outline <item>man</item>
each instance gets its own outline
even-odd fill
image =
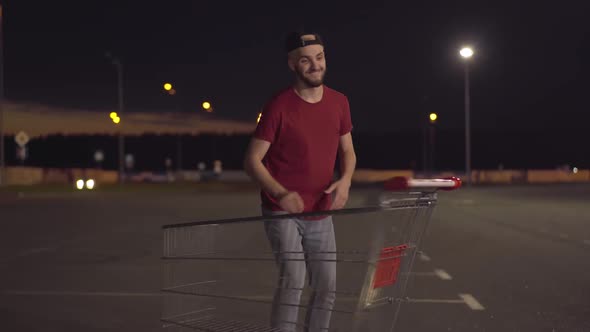
[[[319,35],[311,33],[290,33],[285,42],[288,66],[295,76],[294,84],[278,93],[266,104],[256,130],[247,151],[244,164],[246,171],[261,186],[262,213],[268,215],[323,211],[343,208],[347,202],[356,159],[351,135],[352,125],[348,100],[346,96],[324,85],[326,62],[323,42]],[[265,230],[279,266],[280,276],[273,303],[271,325],[286,331],[295,331],[302,290],[305,285],[306,270],[308,270],[312,293],[306,310],[305,331],[324,331],[328,328],[335,300],[336,278],[336,244],[331,216],[275,219],[265,222]],[[340,154],[340,178],[333,182],[335,164],[338,153]]]

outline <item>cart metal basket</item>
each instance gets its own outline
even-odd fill
[[[458,178],[422,180],[403,178],[394,178],[387,182],[365,207],[307,213],[193,222],[163,226],[165,278],[163,314],[161,320],[166,331],[243,332],[286,331],[272,325],[273,300],[280,289],[277,255],[271,248],[264,226],[265,222],[279,222],[288,218],[300,218],[332,216],[337,250],[333,252],[293,252],[290,259],[308,262],[315,260],[330,262],[336,265],[336,289],[332,293],[335,305],[329,309],[331,316],[329,325],[320,331],[349,332],[393,331],[400,307],[403,302],[413,263],[437,200],[437,189],[448,190],[458,188],[461,182]],[[314,294],[309,287],[294,290],[302,293],[299,303],[289,305],[298,308],[298,318],[292,323],[296,331],[314,331],[305,320],[306,312],[313,309],[309,303]]]

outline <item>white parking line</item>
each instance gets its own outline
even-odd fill
[[[459,294],[459,295],[467,305],[468,306],[473,310],[485,310],[485,308],[470,294]]]
[[[452,277],[445,271],[441,269],[435,269],[434,272],[437,276],[443,280],[452,280]]]
[[[419,255],[419,259],[426,262],[431,261],[431,258],[424,253],[420,253]]]

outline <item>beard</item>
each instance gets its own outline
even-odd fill
[[[326,71],[324,68],[323,70],[320,77],[315,79],[308,77],[307,78],[304,73],[299,70],[295,70],[296,74],[300,81],[301,81],[308,87],[317,87],[321,86],[324,82]]]

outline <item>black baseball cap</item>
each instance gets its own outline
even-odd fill
[[[309,45],[324,45],[323,41],[319,34],[311,32],[294,31],[289,33],[286,37],[285,42],[285,50],[287,53],[292,51],[300,47],[303,47]]]

